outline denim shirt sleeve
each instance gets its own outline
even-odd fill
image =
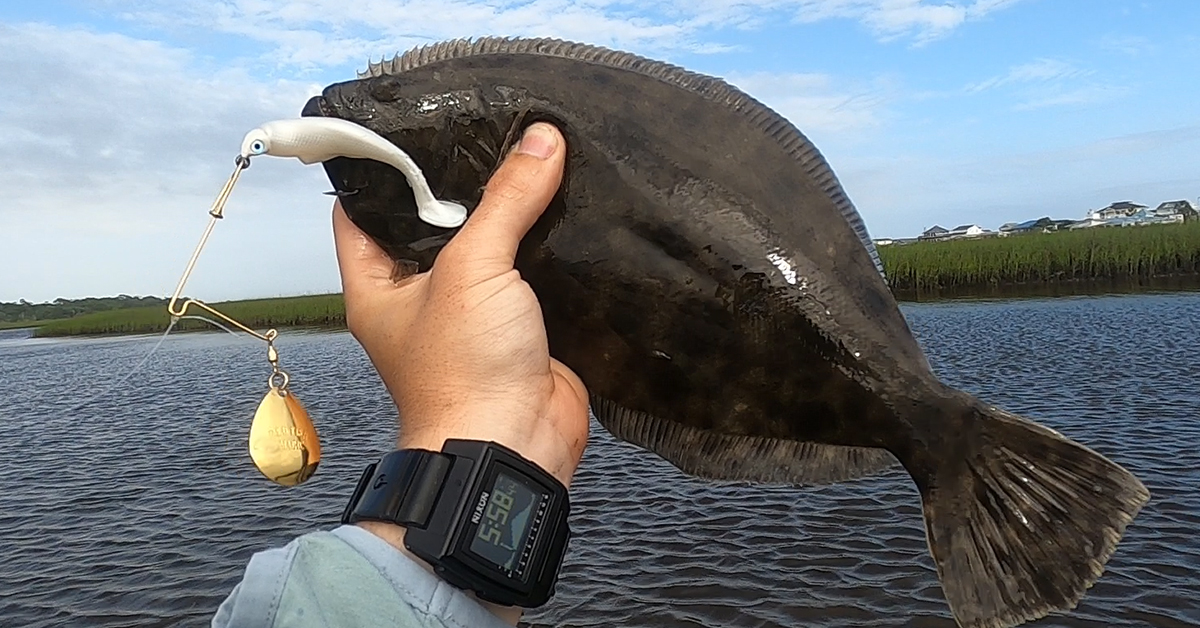
[[[242,580],[219,607],[212,620],[212,628],[348,628],[386,626],[401,628],[511,628],[469,596],[448,584],[378,537],[356,526],[346,526],[298,537],[286,546],[257,553],[250,560]]]

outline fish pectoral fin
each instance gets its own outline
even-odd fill
[[[706,479],[797,485],[822,485],[866,477],[883,471],[897,461],[884,449],[842,446],[759,437],[721,434],[710,430],[695,428],[625,408],[610,400],[592,395],[592,410],[601,424],[616,437],[654,452],[687,474]]]

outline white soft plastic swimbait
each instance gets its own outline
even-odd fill
[[[306,165],[341,157],[370,159],[394,166],[405,176],[414,193],[420,219],[434,226],[445,228],[457,228],[466,221],[467,207],[455,202],[438,200],[433,194],[420,168],[408,154],[371,130],[349,121],[335,118],[308,117],[270,121],[247,133],[242,143],[240,156],[247,159],[260,155],[296,158]]]

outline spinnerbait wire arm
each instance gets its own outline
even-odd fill
[[[167,306],[168,314],[177,319],[186,315],[189,307],[194,306],[203,310],[244,332],[270,344],[279,333],[273,328],[264,333],[260,333],[246,326],[229,316],[200,301],[188,298],[179,304],[179,299],[200,255],[206,244],[218,220],[222,219],[224,207],[242,172],[250,166],[250,159],[239,154],[235,160],[236,167],[218,195],[209,211],[210,219],[187,265]]]

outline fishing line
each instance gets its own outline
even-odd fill
[[[197,315],[172,316],[170,323],[154,345],[133,368],[118,380],[106,388],[68,408],[66,412],[74,412],[84,407],[94,401],[111,393],[129,380],[133,375],[139,371],[158,350],[180,320],[185,319],[191,319],[204,321],[236,337],[241,338],[239,334],[222,324],[206,317]]]

